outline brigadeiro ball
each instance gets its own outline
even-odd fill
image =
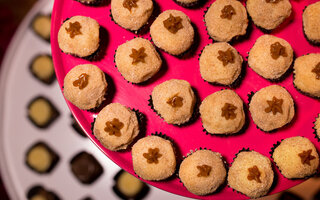
[[[203,126],[206,131],[211,134],[224,134],[228,135],[238,133],[243,127],[245,123],[245,115],[243,107],[243,102],[239,96],[235,92],[231,90],[221,90],[210,95],[205,98],[202,102],[200,106],[200,113],[202,121]]]
[[[143,138],[139,140],[133,145],[132,150],[132,155],[133,167],[136,174],[143,179],[148,180],[154,181],[158,181],[166,179],[171,176],[175,172],[176,168],[176,159],[174,150],[172,142],[159,136],[154,135]]]
[[[269,158],[257,152],[253,151],[242,151],[237,155],[228,171],[228,185],[232,188],[246,195],[251,198],[257,198],[266,195],[271,187],[273,183],[274,177],[274,173],[272,169],[271,162]]]
[[[189,82],[184,80],[172,79],[162,83],[158,85],[153,89],[151,97],[152,99],[152,104],[155,111],[169,124],[181,125],[184,124],[190,120],[194,112],[194,107],[196,102],[196,98],[194,94],[193,90]]]
[[[292,11],[292,7],[289,0],[249,0],[247,1],[246,2],[246,6],[248,13],[252,19],[255,25],[264,30],[269,31],[270,31],[276,28],[281,24],[290,16]]]
[[[320,20],[319,22],[320,14],[320,2],[316,2],[307,6],[304,11],[302,16],[303,18],[303,31],[307,40],[312,44],[316,45],[320,45]]]
[[[132,31],[136,32],[140,30],[148,21],[153,11],[154,6],[153,5],[153,1],[151,0],[111,0],[111,14],[113,19],[117,24],[126,29]]]
[[[172,55],[179,56],[181,55],[189,49],[193,43],[194,39],[194,29],[188,16],[182,12],[177,10],[166,10],[158,16],[151,26],[150,29],[150,33],[153,41],[156,46]]]
[[[125,106],[118,103],[111,103],[102,109],[99,113],[94,123],[93,132],[95,136],[101,143],[105,147],[110,150],[115,151],[126,149],[131,143],[139,133],[139,124],[138,119],[136,113]]]
[[[271,81],[281,81],[284,76],[293,63],[293,50],[291,46],[288,42],[283,39],[270,35],[263,35],[257,39],[254,45],[251,49],[249,53],[248,60],[248,64],[250,68],[251,68],[258,74],[264,78]]]
[[[291,122],[295,114],[294,102],[291,96],[288,91],[284,88],[278,85],[272,85],[261,89],[254,94],[249,104],[249,109],[252,118],[255,124],[262,130],[266,132],[269,132],[280,128]]]
[[[135,38],[121,45],[117,48],[115,56],[115,60],[116,66],[123,77],[128,81],[132,83],[140,83],[146,81],[152,77],[160,70],[162,63],[161,59],[155,48],[150,41],[142,38]]]
[[[108,85],[106,81],[104,72],[96,66],[91,64],[80,65],[76,66],[70,70],[67,74],[64,79],[64,87],[63,92],[66,99],[79,108],[84,110],[88,110],[96,108],[100,106],[105,99],[107,88]]]
[[[320,53],[312,53],[310,54],[298,57],[295,61],[294,66],[294,77],[293,82],[294,86],[298,89],[298,91],[303,93],[314,98],[320,98]]]
[[[229,44],[224,42],[217,42],[219,43],[208,44],[203,50],[201,54],[199,59],[200,71],[201,77],[206,81],[215,84],[230,86],[231,87],[239,77],[241,73],[243,60],[241,56],[236,49]]]
[[[309,139],[299,136],[295,136],[297,137],[293,137],[285,139],[273,150],[272,156],[282,175],[289,179],[298,178],[304,178],[313,175],[317,170],[319,166],[319,156],[315,147]]]
[[[179,169],[179,177],[186,188],[192,193],[198,195],[206,195],[214,192],[225,182],[226,174],[226,170],[220,153],[215,152],[208,150],[197,150],[197,151],[186,157],[182,162]]]
[[[206,13],[204,18],[208,33],[213,40],[223,42],[228,42],[241,36],[246,34],[248,23],[247,13],[245,8],[242,3],[236,0],[215,0],[212,4]]]
[[[100,27],[99,23],[95,20],[89,17],[81,16],[74,16],[65,21],[60,28],[58,34],[58,43],[60,48],[64,53],[73,55],[78,57],[90,59],[98,51],[100,44]]]

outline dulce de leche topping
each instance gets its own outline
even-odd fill
[[[320,80],[320,62],[313,68],[312,72],[316,74],[316,79]]]
[[[197,166],[197,168],[199,171],[200,172],[196,175],[199,177],[208,177],[210,174],[212,167],[204,164],[205,165]]]
[[[69,28],[66,27],[65,29],[70,36],[70,38],[74,38],[77,35],[81,35],[82,33],[80,29],[81,29],[81,24],[77,21],[73,23],[71,21],[69,24]]]
[[[270,50],[271,56],[274,60],[278,59],[280,56],[287,57],[286,48],[278,42],[276,42],[270,46]]]
[[[140,0],[124,0],[123,3],[123,7],[127,9],[131,12],[131,11],[133,7],[135,8],[139,7],[137,6],[137,2]]]
[[[249,181],[254,180],[259,183],[261,183],[260,177],[261,175],[261,173],[256,165],[252,166],[254,167],[248,168],[248,173],[249,171],[247,178]]]
[[[222,113],[221,114],[222,117],[225,117],[226,120],[232,119],[231,120],[236,118],[236,114],[235,111],[237,108],[237,107],[231,104],[227,103],[225,103],[224,107],[221,108]]]
[[[118,120],[120,119],[115,118],[111,121],[108,121],[105,123],[106,127],[105,126],[104,131],[108,132],[110,136],[111,135],[114,135],[118,137],[122,136],[120,131],[124,126],[124,124],[123,123]]]
[[[281,1],[282,0],[266,0],[267,3],[277,3]]]
[[[234,59],[234,54],[230,48],[229,49],[225,51],[219,50],[218,52],[219,56],[217,57],[223,64],[223,66],[225,66],[229,63],[233,63],[235,62]]]
[[[175,108],[178,107],[182,107],[183,105],[183,98],[179,96],[177,95],[179,94],[175,94],[174,96],[169,99],[168,99],[166,103]]]
[[[237,14],[236,13],[235,9],[230,5],[226,5],[221,11],[221,13],[220,17],[223,19],[227,19],[231,20],[233,15]]]
[[[133,48],[132,49],[132,53],[129,55],[132,59],[132,64],[135,65],[139,63],[140,62],[145,63],[145,57],[148,55],[145,53],[145,49],[146,48],[142,47],[138,50],[137,50]]]
[[[158,159],[159,158],[163,155],[159,153],[159,148],[153,148],[155,149],[149,148],[148,151],[148,153],[144,153],[143,156],[143,157],[147,159],[147,162],[150,164],[154,163],[157,164],[159,162]]]
[[[306,164],[310,166],[310,161],[316,158],[316,157],[311,155],[312,151],[312,149],[308,149],[310,150],[304,151],[298,154],[299,158],[300,156],[301,162],[302,164]]]
[[[180,16],[174,17],[171,13],[169,17],[169,18],[163,21],[164,27],[170,32],[174,34],[178,32],[179,30],[183,28],[182,22],[182,18]]]
[[[89,75],[85,73],[82,73],[78,78],[78,79],[73,82],[73,86],[78,87],[79,87],[80,90],[84,89],[88,84]]]
[[[274,116],[275,115],[276,115],[277,112],[281,113],[282,115],[283,111],[282,109],[283,99],[278,99],[274,96],[272,100],[270,101],[271,100],[267,100],[268,106],[270,106],[266,108],[265,111],[267,113],[268,113],[272,112]]]

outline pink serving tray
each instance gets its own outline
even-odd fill
[[[270,157],[269,151],[273,144],[282,139],[298,135],[308,137],[319,150],[320,146],[313,132],[313,122],[320,110],[319,101],[303,95],[294,88],[292,82],[292,74],[278,84],[285,87],[292,95],[297,107],[296,116],[290,125],[274,133],[268,134],[258,130],[249,116],[249,127],[243,134],[234,136],[224,137],[207,135],[203,132],[200,118],[194,123],[185,127],[177,127],[167,124],[152,111],[148,105],[148,100],[153,88],[160,83],[173,78],[187,80],[198,91],[201,100],[216,91],[223,89],[224,87],[213,86],[202,80],[199,71],[198,56],[203,48],[212,41],[207,34],[203,19],[204,11],[215,1],[209,0],[199,9],[186,9],[176,4],[171,0],[155,0],[161,11],[172,9],[180,10],[188,15],[197,28],[199,42],[192,57],[184,59],[179,59],[161,51],[165,65],[156,77],[143,86],[133,85],[124,80],[115,67],[114,60],[114,54],[117,47],[121,44],[137,36],[115,24],[110,18],[110,0],[101,7],[95,7],[85,6],[73,0],[56,0],[53,7],[51,36],[52,52],[57,78],[61,88],[63,87],[63,80],[67,72],[76,65],[90,63],[86,60],[63,54],[60,50],[57,41],[57,33],[63,21],[68,18],[77,15],[87,16],[95,19],[107,30],[103,37],[107,38],[103,45],[104,58],[100,61],[91,63],[100,67],[109,77],[109,85],[113,85],[112,98],[107,102],[117,102],[139,110],[146,115],[147,120],[146,135],[159,131],[164,133],[174,140],[180,153],[179,160],[191,150],[201,147],[205,147],[221,153],[230,165],[236,153],[243,148],[249,148]],[[320,52],[320,48],[310,45],[303,36],[302,27],[302,14],[304,7],[317,1],[315,0],[292,0],[293,12],[291,18],[272,34],[285,39],[291,44],[297,57],[311,52]],[[80,110],[67,101],[68,106],[91,140],[106,155],[122,168],[134,175],[130,150],[123,152],[112,152],[103,147],[96,138],[92,135],[91,124],[97,113]],[[234,89],[247,104],[248,102],[247,94],[272,84],[259,76],[246,66],[246,74],[239,88]],[[155,182],[146,181],[147,183],[172,193],[195,198],[201,197],[189,193],[180,182],[178,178],[175,177],[165,181]],[[264,34],[251,23],[252,31],[248,39],[232,44],[246,60],[248,53],[257,38]],[[304,180],[289,180],[283,177],[275,166],[276,184],[269,194],[273,194],[292,187],[302,182]],[[201,198],[206,199],[246,199],[247,197],[234,191],[226,186],[220,192]],[[150,39],[149,33],[140,36]]]

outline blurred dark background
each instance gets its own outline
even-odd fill
[[[1,64],[6,50],[13,36],[15,31],[22,20],[35,3],[38,0],[0,0],[0,55],[0,62]],[[1,178],[1,173],[0,176],[0,198],[1,200],[5,200],[9,199],[6,192],[3,184]]]
[[[2,63],[2,61],[5,51],[8,46],[15,31],[19,24],[37,0],[0,0],[0,54],[0,63]]]

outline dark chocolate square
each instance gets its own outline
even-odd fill
[[[80,153],[73,157],[70,163],[71,170],[73,174],[81,183],[86,184],[90,184],[94,182],[103,172],[103,169],[99,162],[90,154],[86,152],[80,152]]]

